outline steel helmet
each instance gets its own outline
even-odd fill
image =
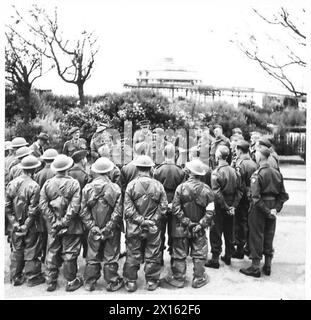
[[[19,148],[25,146],[29,145],[28,144],[26,140],[24,138],[20,137],[17,137],[13,139],[12,142],[12,147],[15,148]]]
[[[29,147],[23,146],[25,147],[22,147],[18,149],[17,149],[16,153],[16,157],[19,159],[20,159],[31,154],[32,152],[32,151]]]
[[[10,141],[5,141],[5,151],[10,150],[12,150],[13,149],[12,144],[12,142]]]
[[[33,169],[38,168],[41,164],[41,163],[36,157],[32,155],[28,155],[22,159],[20,164],[19,165],[20,168],[23,169]]]
[[[186,168],[191,171],[191,173],[195,174],[196,175],[202,176],[206,174],[206,171],[204,169],[204,165],[201,160],[197,159],[195,159],[191,161],[186,163]]]
[[[92,171],[96,173],[105,173],[109,172],[114,168],[114,164],[112,161],[105,157],[100,157],[102,158],[98,158],[93,164],[91,168]]]
[[[140,167],[153,167],[155,165],[150,157],[146,155],[141,155],[137,157],[134,161],[134,165]]]
[[[47,151],[46,149],[41,157],[41,159],[46,160],[54,160],[55,158],[58,154],[57,150],[53,149],[47,149]]]
[[[63,154],[58,154],[60,155],[57,155],[51,165],[51,167],[55,172],[63,171],[67,170],[72,167],[73,163],[73,159]]]

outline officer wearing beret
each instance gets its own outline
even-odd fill
[[[42,132],[38,135],[37,139],[30,147],[31,150],[33,155],[38,158],[41,157],[44,151],[49,139],[49,137],[47,133]]]
[[[234,215],[237,207],[242,196],[241,184],[240,183],[240,178],[235,170],[230,166],[226,160],[229,155],[229,151],[228,147],[220,145],[216,151],[216,160],[218,164],[217,168],[212,172],[211,183],[215,198],[215,217],[214,221],[215,223],[210,229],[210,238],[212,257],[206,264],[207,267],[215,268],[219,268],[219,256],[222,250],[222,234],[224,234],[225,244],[225,255],[220,258],[226,263],[224,264],[231,265],[231,258],[235,250],[234,245]]]
[[[190,171],[189,179],[178,186],[175,193],[172,208],[172,232],[173,244],[172,261],[171,265],[172,275],[167,277],[166,281],[173,286],[181,288],[185,285],[186,275],[186,259],[190,250],[190,254],[193,260],[193,276],[192,287],[197,288],[207,285],[208,279],[204,269],[204,265],[206,261],[207,251],[207,240],[205,230],[210,224],[213,215],[214,205],[213,201],[214,197],[212,190],[204,183],[199,178],[205,174],[203,163],[198,158],[186,163],[186,169]]]
[[[42,237],[41,236],[42,229],[40,224],[38,207],[40,191],[40,186],[31,178],[34,172],[40,165],[40,161],[31,154],[23,158],[19,166],[22,170],[22,174],[9,183],[6,190],[5,207],[5,213],[9,223],[9,229],[11,232],[11,241],[12,247],[10,271],[10,277],[11,281],[14,286],[20,286],[26,279],[28,286],[35,286],[45,282],[45,280],[41,272],[41,261],[40,261]]]
[[[275,234],[277,212],[278,214],[281,210],[283,205],[289,198],[284,187],[282,174],[277,170],[271,167],[268,162],[270,151],[266,146],[256,150],[256,161],[260,168],[254,172],[251,178],[251,196],[252,200],[251,204],[251,208],[248,220],[249,224],[249,244],[252,261],[252,265],[248,268],[244,268],[240,269],[240,272],[248,276],[257,277],[261,277],[260,263],[263,254],[265,257],[265,262],[262,270],[264,274],[269,276],[271,273],[271,264],[274,252],[273,245],[274,234]]]
[[[125,287],[127,291],[132,292],[137,291],[137,273],[143,260],[145,261],[145,277],[148,291],[155,290],[159,285],[161,269],[161,261],[162,257],[161,250],[161,234],[160,225],[163,217],[166,213],[167,209],[167,198],[164,188],[160,182],[151,177],[151,168],[155,165],[150,157],[145,155],[141,155],[136,158],[134,163],[137,167],[138,171],[138,176],[127,185],[124,202],[124,216],[126,224],[126,259],[123,270],[123,274],[125,281]]]
[[[100,147],[104,145],[109,145],[110,147],[112,138],[111,136],[106,130],[109,126],[109,122],[103,122],[105,123],[101,123],[97,128],[96,131],[92,136],[90,145],[91,153],[92,158],[94,161],[100,157],[99,150]]]
[[[86,267],[84,273],[84,285],[86,290],[91,291],[95,290],[96,281],[100,278],[101,262],[104,261],[104,277],[107,284],[107,291],[115,291],[120,289],[123,285],[123,280],[118,273],[118,262],[120,251],[120,240],[122,220],[122,196],[120,187],[111,181],[109,177],[110,172],[114,169],[114,163],[107,158],[101,157],[95,161],[91,168],[95,175],[94,180],[86,185],[82,192],[81,217],[84,224],[89,232],[88,241],[88,247],[86,259]]]
[[[60,267],[63,261],[63,270],[64,276],[67,281],[66,286],[66,291],[72,291],[76,290],[83,285],[82,279],[77,276],[78,267],[77,264],[77,259],[80,253],[81,247],[81,236],[83,233],[83,228],[81,220],[79,216],[81,193],[79,182],[68,175],[68,170],[73,166],[73,159],[60,153],[54,160],[51,166],[56,173],[54,177],[46,181],[41,189],[39,206],[46,222],[48,233],[48,237],[46,261],[46,278],[48,286],[46,291],[54,291],[57,286],[57,281]]]
[[[236,151],[237,159],[235,167],[241,178],[242,189],[243,193],[242,197],[236,210],[235,219],[235,243],[237,247],[236,251],[232,257],[239,259],[244,259],[244,247],[247,241],[248,229],[248,224],[247,222],[250,203],[250,180],[252,175],[257,168],[256,163],[250,158],[249,151],[249,143],[244,140],[238,140],[236,147]]]
[[[80,130],[78,127],[74,127],[68,131],[69,135],[71,135],[72,139],[65,142],[64,146],[63,147],[62,153],[66,155],[71,157],[72,156],[74,152],[81,150],[87,150],[87,144],[85,139],[81,138],[80,137]]]

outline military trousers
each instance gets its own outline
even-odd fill
[[[24,236],[20,236],[15,233],[17,232],[12,232],[11,237],[11,254],[10,261],[11,259],[10,270],[10,277],[13,282],[15,278],[21,277],[24,272],[27,282],[31,283],[33,281],[39,276],[41,276],[41,263],[40,259],[42,248],[42,234],[37,232],[28,233]]]
[[[243,248],[247,242],[248,234],[248,215],[250,203],[249,203],[248,199],[247,199],[243,197],[240,202],[236,210],[234,218],[235,238],[235,243],[238,247]]]
[[[195,237],[189,238],[185,237],[181,238],[174,237],[172,240],[172,264],[171,262],[172,273],[175,279],[184,281],[186,274],[186,259],[189,253],[193,260],[193,276],[196,278],[202,278],[205,270],[204,266],[206,262],[206,258],[208,251],[208,247],[207,238],[204,230],[201,235],[196,238]]]
[[[273,241],[275,233],[276,225],[276,219],[270,217],[255,207],[253,207],[249,215],[248,221],[249,223],[249,247],[252,260],[253,259],[257,259],[261,260],[263,254],[269,257],[273,257],[274,250],[273,247]]]
[[[73,281],[76,277],[77,272],[78,268],[77,263],[77,259],[80,253],[81,247],[81,234],[66,234],[59,235],[53,236],[55,235],[48,234],[47,246],[46,263],[46,280],[47,284],[49,284],[57,281],[59,270],[63,262],[63,270],[64,276],[67,281]]]
[[[150,280],[155,281],[159,280],[161,272],[161,262],[162,258],[161,245],[162,244],[161,237],[161,232],[159,229],[158,232],[154,234],[147,232],[143,232],[141,236],[126,237],[126,260],[123,269],[123,275],[125,279],[130,280],[137,280],[137,273],[143,260],[145,261],[145,265],[144,269],[146,282]]]
[[[231,257],[235,250],[234,245],[234,216],[229,215],[226,210],[222,209],[215,205],[214,225],[210,229],[210,239],[211,251],[214,256],[219,256],[222,251],[222,235],[224,235],[225,245],[225,254],[227,257]]]
[[[114,230],[113,236],[105,240],[96,240],[92,234],[93,233],[89,233],[87,240],[88,244],[86,260],[86,265],[84,273],[84,278],[85,282],[94,283],[100,278],[101,274],[101,262],[104,262],[103,270],[104,278],[107,283],[117,281],[119,277],[118,270],[118,262],[120,251],[120,242],[121,230]]]

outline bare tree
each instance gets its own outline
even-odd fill
[[[270,52],[269,57],[263,53],[262,47],[257,40],[256,35],[251,34],[247,42],[237,41],[238,46],[242,52],[244,52],[247,57],[257,62],[261,67],[265,71],[272,77],[278,81],[288,90],[298,98],[307,94],[299,90],[297,85],[293,79],[292,79],[290,71],[294,68],[306,68],[306,62],[302,56],[301,52],[303,52],[306,46],[306,36],[303,30],[304,24],[304,18],[301,19],[302,23],[298,27],[298,21],[293,21],[291,16],[287,9],[282,6],[279,11],[270,18],[269,18],[258,12],[258,10],[253,9],[254,13],[263,21],[272,26],[276,26],[281,27],[286,34],[286,36],[289,41],[283,42],[267,35],[268,40],[278,43],[282,57],[281,59],[276,52]],[[305,9],[302,9],[302,15],[305,14]]]
[[[30,99],[31,97],[31,90],[35,80],[42,76],[42,55],[31,47],[22,39],[12,32],[5,32],[7,43],[5,49],[5,63],[6,79],[12,84],[14,89],[23,99],[23,114],[24,122],[28,123],[33,112]]]
[[[97,45],[97,39],[92,32],[83,31],[78,40],[65,40],[58,22],[57,8],[55,8],[53,18],[45,10],[34,4],[29,11],[29,20],[15,8],[16,18],[22,22],[33,36],[33,40],[26,40],[28,44],[32,46],[41,54],[50,59],[54,62],[57,71],[62,80],[68,83],[75,84],[78,88],[78,92],[81,106],[85,105],[84,84],[90,78],[92,69],[95,61],[95,56],[100,48]],[[22,36],[16,29],[12,31]]]

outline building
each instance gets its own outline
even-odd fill
[[[203,84],[196,71],[189,70],[184,67],[176,65],[172,58],[164,58],[156,67],[148,69],[143,69],[138,71],[138,75],[136,79],[136,83],[125,83],[124,87],[128,89],[151,89],[156,91],[171,99],[190,99],[198,102],[225,101],[232,104],[236,107],[241,103],[253,102],[258,106],[262,107],[265,101],[272,99],[277,99],[284,105],[285,105],[284,101],[292,100],[296,97],[289,95],[259,91],[257,91],[253,88],[243,87],[219,87]]]

